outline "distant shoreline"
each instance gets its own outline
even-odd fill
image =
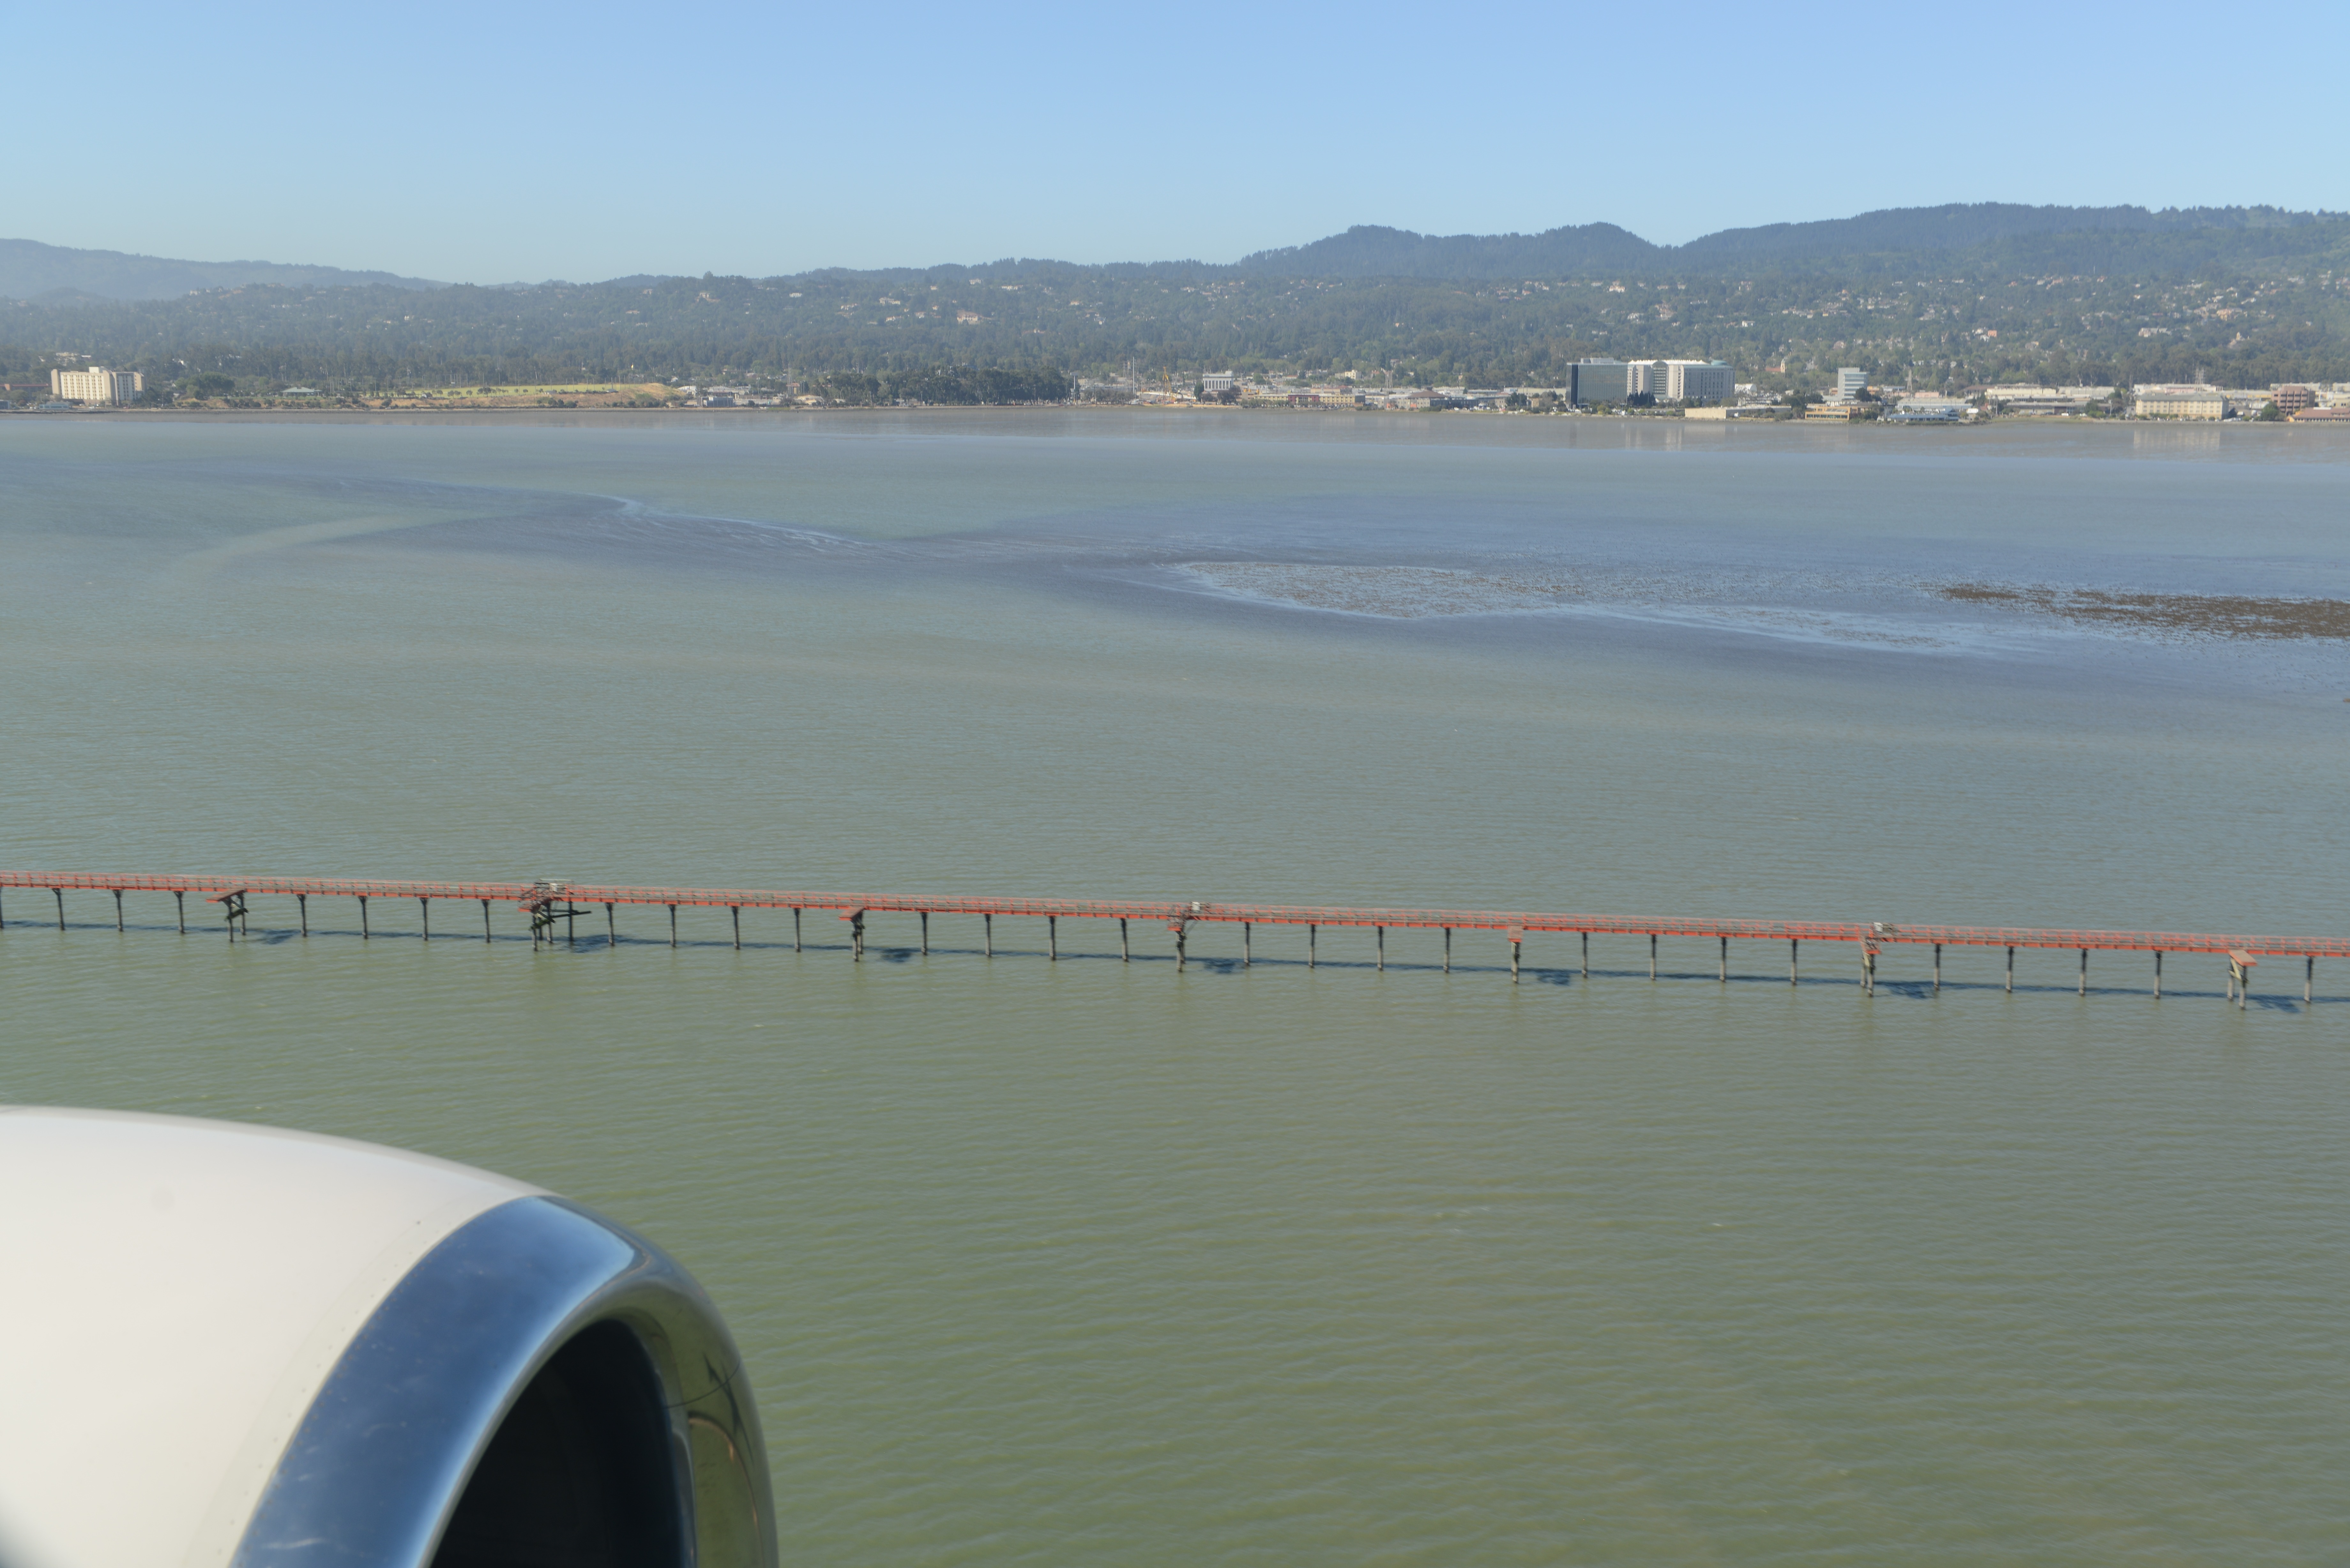
[[[1833,431],[2108,427],[2138,430],[2302,429],[2350,428],[2350,421],[2224,420],[2215,421],[2110,416],[1993,415],[1944,423],[1755,418],[1733,421],[1688,420],[1676,413],[1598,414],[1511,410],[1310,408],[1207,404],[1121,404],[1074,401],[1059,403],[703,407],[403,405],[388,409],[280,405],[256,409],[197,407],[39,409],[23,406],[0,412],[0,421],[32,415],[53,420],[211,420],[231,421],[433,422],[452,420],[685,419],[715,421],[876,415],[926,416],[943,415],[1147,414],[1174,417],[1295,418],[1559,422],[1620,428],[1668,428],[1712,431],[1801,428]]]

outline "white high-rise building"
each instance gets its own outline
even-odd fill
[[[1732,369],[1722,361],[1667,360],[1667,385],[1660,396],[1666,400],[1678,402],[1728,401],[1736,395]]]
[[[137,372],[111,371],[99,366],[84,370],[51,369],[53,397],[97,404],[127,404],[143,389],[143,376]]]
[[[1838,368],[1834,400],[1840,403],[1855,401],[1866,389],[1867,380],[1866,372],[1861,368]]]

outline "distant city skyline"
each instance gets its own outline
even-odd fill
[[[351,12],[248,5],[232,17],[135,4],[100,13],[27,9],[12,17],[24,129],[5,183],[10,236],[168,257],[324,265],[475,283],[982,262],[1018,254],[1089,263],[1194,258],[1216,263],[1374,223],[1434,234],[1525,232],[1603,221],[1666,244],[1726,228],[1952,202],[2350,208],[2350,169],[2305,118],[2324,113],[2350,20],[2325,9],[2278,14],[2255,107],[2217,101],[2207,57],[2182,46],[2213,14],[2163,5],[2134,12],[2126,27],[2064,11],[1994,6],[1950,12],[1694,13],[1666,25],[1651,11],[1430,13],[1393,5],[1287,15],[1212,5],[1139,15],[1047,5],[1004,24],[963,9],[918,5],[875,16],[812,6],[708,15],[688,27],[608,5]]]

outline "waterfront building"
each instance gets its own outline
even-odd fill
[[[2171,386],[2137,388],[2133,410],[2138,417],[2218,421],[2225,418],[2228,410],[2226,394],[2215,388]]]
[[[1844,367],[1836,371],[1835,388],[1832,395],[1833,401],[1842,403],[1856,400],[1866,390],[1867,382],[1866,371],[1858,368]]]
[[[1961,400],[1936,395],[1914,395],[1902,398],[1887,419],[1890,422],[1911,423],[1959,423],[1968,417],[1970,405]]]
[[[50,373],[52,398],[97,404],[126,404],[144,389],[141,372],[112,371],[101,367],[93,367],[86,370],[52,369]]]
[[[2272,389],[2272,398],[2281,413],[2289,415],[2300,410],[2316,407],[2319,400],[2317,390],[2310,385],[2279,385]]]
[[[1724,362],[1684,359],[1628,362],[1625,367],[1626,396],[1645,394],[1661,401],[1723,400],[1734,395],[1733,373]]]
[[[2084,412],[2092,404],[2111,398],[2113,388],[2084,386],[2052,387],[2037,385],[2010,384],[1986,387],[1982,395],[2012,415],[2045,415]]]
[[[1732,369],[1723,361],[1667,360],[1668,375],[1665,400],[1677,402],[1727,401],[1736,395]]]
[[[1201,378],[1201,388],[1205,394],[1213,395],[1235,390],[1238,379],[1235,373],[1229,371],[1204,373]]]
[[[1627,372],[1629,368],[1623,361],[1606,359],[1586,359],[1570,366],[1572,401],[1586,406],[1606,403],[1622,403],[1628,394]]]

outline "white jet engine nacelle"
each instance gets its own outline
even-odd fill
[[[773,1568],[776,1548],[764,1446],[740,1356],[711,1300],[682,1269],[644,1239],[564,1199],[489,1173],[392,1148],[266,1127],[126,1113],[0,1106],[0,1564],[16,1568],[447,1568],[519,1562],[552,1568]]]

